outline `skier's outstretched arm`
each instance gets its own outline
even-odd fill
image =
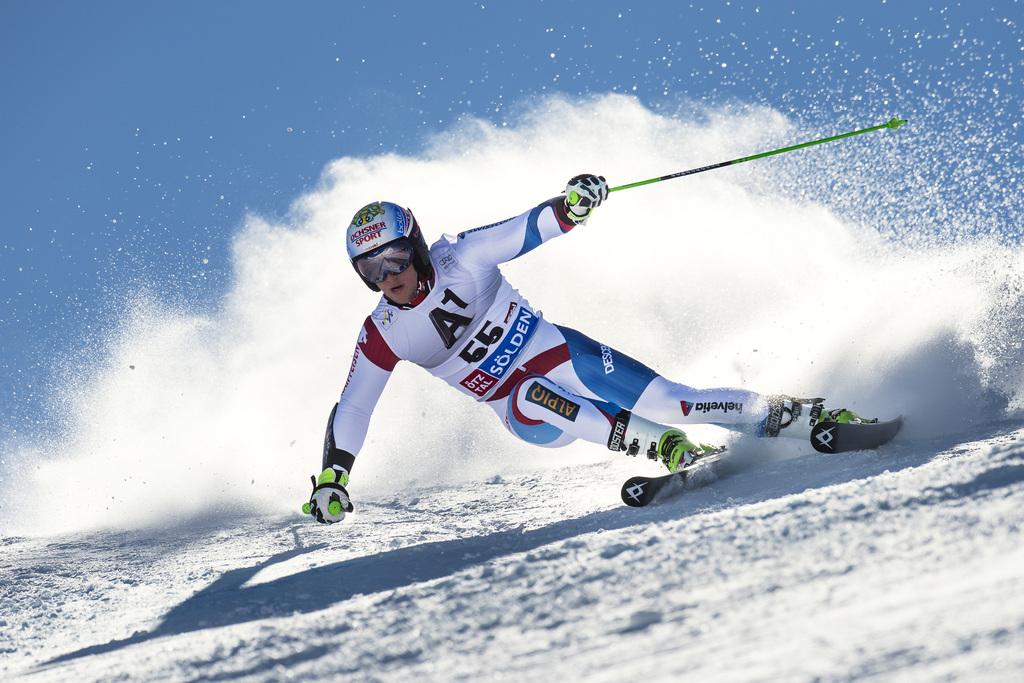
[[[335,523],[344,519],[345,513],[353,510],[346,487],[355,459],[364,442],[371,415],[395,365],[399,359],[389,347],[370,318],[366,318],[354,351],[347,380],[338,402],[331,411],[325,435],[320,476],[313,479],[313,492],[302,510],[323,523]]]
[[[593,210],[608,196],[608,185],[603,177],[590,174],[582,174],[571,179],[567,185],[565,194],[546,201],[524,213],[504,221],[462,232],[457,237],[456,247],[460,260],[482,267],[490,267],[512,260],[529,252],[545,242],[569,231],[574,227],[585,222]]]

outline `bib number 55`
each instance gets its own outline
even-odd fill
[[[479,331],[464,349],[459,353],[460,357],[468,363],[476,363],[484,359],[490,346],[498,342],[501,338],[504,332],[504,328],[494,324],[490,321],[486,321]]]

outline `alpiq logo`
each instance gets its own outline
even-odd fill
[[[527,401],[544,407],[558,415],[570,421],[575,422],[579,411],[580,405],[552,391],[538,382],[534,382],[526,396]]]

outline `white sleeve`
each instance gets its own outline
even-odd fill
[[[399,359],[390,348],[370,318],[366,319],[354,351],[347,381],[342,391],[334,417],[332,426],[334,446],[355,456],[361,448],[365,439],[371,415],[388,380]]]
[[[500,222],[463,232],[458,235],[454,247],[460,260],[481,267],[491,267],[514,259],[532,250],[541,244],[571,230],[576,224],[569,219],[564,204],[564,197],[559,196],[545,202],[522,214]]]

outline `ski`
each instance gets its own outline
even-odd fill
[[[715,461],[719,460],[726,449],[722,447],[721,449],[702,455],[686,466],[674,473],[653,477],[635,476],[626,480],[622,486],[620,494],[623,502],[627,505],[633,507],[643,507],[653,502],[657,499],[663,499],[670,496],[673,492],[681,490],[685,485],[688,475],[696,469]]]
[[[811,444],[816,451],[823,453],[836,453],[874,449],[891,441],[899,431],[902,425],[902,416],[883,422],[859,422],[844,423],[826,422],[815,425],[810,436]]]
[[[831,422],[820,423],[811,430],[810,441],[816,451],[823,453],[837,453],[875,449],[889,442],[897,435],[902,425],[902,416],[886,421],[839,423]],[[667,498],[684,488],[688,475],[695,469],[720,459],[726,448],[699,457],[690,464],[677,472],[654,477],[636,476],[627,479],[621,487],[621,499],[627,505],[633,507],[643,507],[657,500]]]

